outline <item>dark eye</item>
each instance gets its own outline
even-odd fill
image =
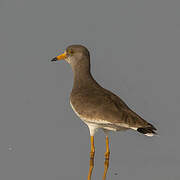
[[[72,55],[74,52],[71,48],[69,51],[69,55],[70,53]]]

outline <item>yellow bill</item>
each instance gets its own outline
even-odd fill
[[[50,61],[56,61],[64,59],[68,56],[66,56],[66,50],[64,53],[57,56]]]

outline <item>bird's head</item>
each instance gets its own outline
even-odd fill
[[[67,47],[63,54],[61,54],[52,59],[51,61],[55,61],[64,60],[70,64],[72,66],[73,66],[77,64],[79,64],[80,61],[81,64],[88,63],[86,62],[83,63],[83,61],[89,61],[90,56],[89,53],[88,49],[85,47],[81,45],[71,45]]]

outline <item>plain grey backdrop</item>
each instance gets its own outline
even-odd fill
[[[178,180],[180,176],[180,135],[179,131],[180,123],[180,36],[180,0],[88,0],[4,0],[0,0],[0,7],[0,180],[75,180],[86,179],[88,173],[89,163],[90,140],[88,128],[83,123],[73,112],[69,104],[69,95],[71,91],[73,80],[73,76],[70,66],[63,61],[56,63],[49,62],[53,57],[63,52],[69,44],[82,44],[88,47],[91,53],[92,72],[96,80],[104,87],[119,95],[132,109],[158,128],[160,137],[149,138],[133,131],[112,133],[110,140],[111,151],[110,164],[107,179],[114,180],[153,180]],[[95,137],[96,152],[94,169],[92,179],[101,179],[103,174],[105,143],[103,132],[98,132]]]

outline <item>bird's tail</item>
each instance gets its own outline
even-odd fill
[[[158,130],[151,124],[149,123],[147,124],[150,126],[137,128],[137,131],[147,136],[153,136],[158,134],[154,131]]]

